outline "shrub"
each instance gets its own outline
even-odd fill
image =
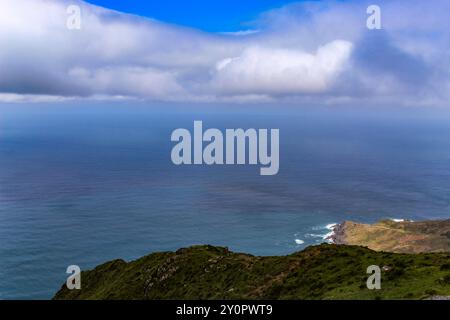
[[[440,270],[450,270],[450,263],[447,263],[443,264],[440,268]]]

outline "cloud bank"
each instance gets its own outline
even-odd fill
[[[0,0],[0,101],[58,101],[68,99],[134,99],[152,101],[233,102],[261,101],[332,104],[339,103],[363,103],[438,106],[447,106],[450,99],[450,22],[446,15],[450,10],[450,3],[445,0],[438,0],[428,3],[417,0],[380,1],[382,30],[368,30],[366,24],[368,3],[356,2],[296,3],[263,14],[252,24],[257,32],[209,33],[117,12],[79,1],[25,0]],[[81,30],[67,29],[68,6],[74,4],[81,7]]]

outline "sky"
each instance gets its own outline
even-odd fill
[[[258,18],[260,13],[282,7],[287,4],[295,2],[295,0],[233,0],[223,1],[195,0],[184,1],[176,0],[154,1],[131,0],[126,1],[120,0],[88,0],[89,3],[123,12],[151,18],[169,23],[187,26],[210,32],[234,32],[249,29],[252,22]]]
[[[381,28],[373,30],[367,27],[367,8],[374,1],[255,1],[119,1],[93,0],[89,2],[78,0],[0,0],[0,102],[109,101],[123,100],[165,103],[268,103],[304,105],[351,105],[448,107],[450,99],[450,18],[450,2],[446,0],[423,1],[419,0],[376,0],[381,12]],[[80,11],[73,11],[73,5]]]

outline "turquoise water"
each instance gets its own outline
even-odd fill
[[[450,116],[439,111],[305,109],[290,107],[209,107],[160,107],[112,105],[75,106],[54,104],[50,106],[0,105],[0,299],[46,299],[51,297],[65,281],[67,265],[77,264],[84,270],[114,258],[133,259],[152,252],[205,243],[228,246],[232,250],[264,255],[286,254],[323,241],[328,225],[347,219],[370,222],[383,218],[429,219],[450,217]],[[280,173],[275,176],[259,176],[259,166],[228,166],[224,167],[194,166],[174,166],[170,159],[172,130],[182,127],[192,129],[193,120],[202,120],[205,127],[228,128],[280,128]]]

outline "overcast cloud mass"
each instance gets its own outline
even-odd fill
[[[375,1],[381,8],[382,30],[368,30],[366,24],[368,3],[361,1],[315,3],[298,3],[265,13],[252,23],[253,30],[232,34],[209,33],[136,16],[128,15],[76,1],[28,0],[0,0],[0,101],[46,101],[70,99],[135,99],[153,101],[228,102],[283,102],[332,104],[345,103],[366,103],[436,106],[448,106],[450,96],[450,0],[423,1],[419,0],[387,1]],[[71,3],[81,6],[81,30],[69,30],[66,26],[68,15],[67,8]]]

